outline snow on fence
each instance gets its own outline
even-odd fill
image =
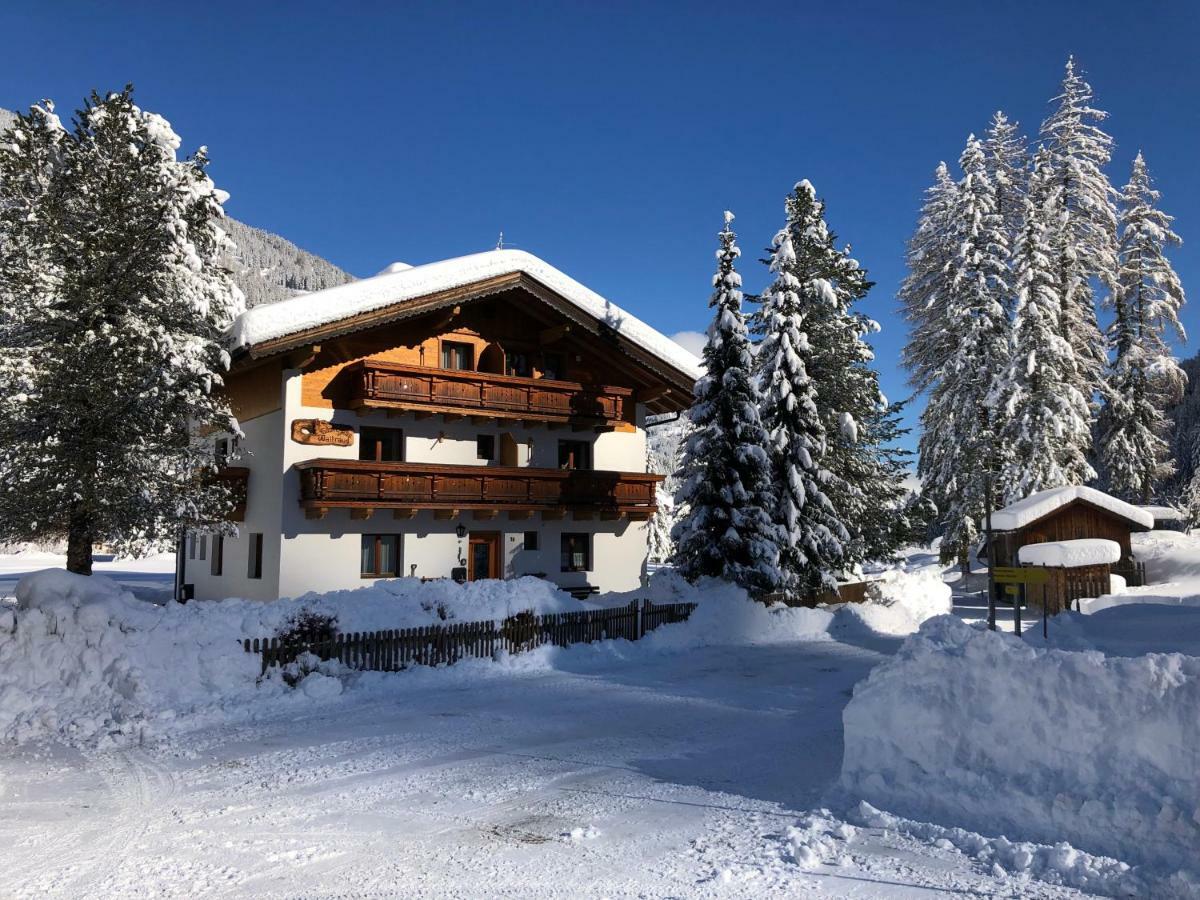
[[[782,603],[790,607],[814,608],[821,604],[862,603],[866,601],[866,589],[869,582],[849,582],[838,585],[837,591],[827,590],[813,596],[796,595],[785,592],[776,592],[763,595],[760,600],[768,605]]]
[[[609,639],[637,640],[661,625],[685,621],[696,607],[695,603],[655,604],[649,600],[635,601],[625,606],[563,613],[535,614],[523,611],[500,622],[482,621],[342,634],[318,627],[296,630],[281,638],[243,640],[244,651],[261,655],[263,675],[272,666],[287,665],[309,652],[323,660],[336,660],[355,670],[396,671],[415,665],[452,664],[466,657],[491,658],[498,652],[520,653],[549,643],[559,646]]]

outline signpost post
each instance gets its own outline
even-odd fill
[[[1027,585],[1045,585],[1049,580],[1049,571],[1043,567],[1023,566],[1025,567],[998,567],[990,569],[996,582],[1006,585],[1006,592],[1014,597],[1014,618],[1015,632],[1018,636],[1022,633],[1021,606],[1027,595]],[[1048,634],[1047,617],[1047,604],[1043,598],[1043,626],[1044,636]]]
[[[991,464],[990,457],[987,462],[984,475],[985,481],[985,525],[988,568],[988,629],[995,631],[996,625],[995,576],[994,578],[995,562],[992,528],[992,489]]]

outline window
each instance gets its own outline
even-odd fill
[[[539,532],[535,531],[524,532],[524,542],[523,549],[526,551],[537,551],[539,548]]]
[[[362,577],[396,577],[399,571],[399,535],[363,534],[361,538],[361,560],[360,573]]]
[[[251,579],[261,579],[263,568],[262,562],[263,546],[263,533],[249,533],[249,551],[247,577]]]
[[[218,438],[215,442],[215,459],[218,466],[224,466],[229,458],[229,451],[230,447],[228,438]]]
[[[192,560],[196,560],[197,546],[197,539],[195,533],[188,536],[188,558]]]
[[[359,460],[380,462],[391,461],[403,461],[403,433],[400,429],[371,427],[364,427],[360,429]]]
[[[211,560],[210,561],[210,574],[213,576],[221,576],[223,569],[223,535],[214,535],[213,539]]]
[[[477,435],[477,458],[483,460],[495,460],[495,455],[496,442],[494,435]]]
[[[442,344],[442,369],[469,370],[473,368],[473,348],[471,344],[445,341]]]
[[[207,552],[207,535],[200,535],[198,547],[198,559],[202,561],[206,560]]]
[[[505,352],[505,373],[510,376],[523,377],[531,377],[532,370],[528,355],[524,353]]]
[[[565,373],[562,355],[557,353],[543,353],[542,378],[553,380],[561,380],[565,378]]]
[[[591,469],[591,445],[587,441],[561,440],[558,443],[558,468],[572,470],[586,470]]]
[[[591,570],[590,548],[589,535],[580,533],[563,533],[561,537],[561,571],[566,572],[585,572]]]

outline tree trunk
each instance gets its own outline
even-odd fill
[[[73,506],[70,515],[68,535],[67,570],[73,573],[90,576],[92,572],[92,552],[94,536],[91,517],[78,506]]]

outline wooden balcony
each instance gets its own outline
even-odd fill
[[[310,518],[320,518],[331,508],[350,508],[354,518],[367,518],[377,509],[391,509],[397,518],[407,518],[424,509],[433,509],[437,518],[456,518],[463,510],[471,510],[476,518],[490,518],[504,510],[513,518],[527,518],[537,511],[545,518],[560,518],[569,511],[577,518],[646,520],[655,513],[655,487],[663,476],[641,473],[368,461],[319,459],[296,463],[301,482],[301,504]]]
[[[427,415],[441,414],[447,417],[480,416],[524,421],[528,423],[569,424],[577,427],[608,428],[628,427],[632,417],[632,390],[624,387],[585,385],[573,382],[500,375],[483,372],[422,367],[376,360],[365,360],[348,367],[348,407],[359,410],[395,410]]]

